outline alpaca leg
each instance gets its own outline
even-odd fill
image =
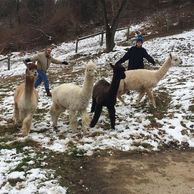
[[[86,111],[86,110],[82,112],[82,129],[87,129],[89,127],[89,123],[90,119],[88,113]]]
[[[96,103],[95,97],[94,99],[92,96],[92,104],[91,109],[91,113],[95,111]]]
[[[30,114],[28,114],[27,117],[25,117],[24,121],[23,119],[22,128],[22,134],[25,136],[29,134],[27,133],[29,133],[32,121],[32,115]]]
[[[51,117],[52,123],[52,125],[54,129],[57,129],[57,125],[58,119],[60,115],[61,111],[62,112],[58,105],[57,105],[54,103],[53,103],[50,110]]]
[[[156,104],[152,90],[148,90],[147,93],[148,97],[150,101],[154,107],[155,108],[156,108]]]
[[[117,92],[117,98],[125,105],[127,105],[122,97],[122,95],[126,93],[128,91],[124,89],[120,90]],[[124,87],[124,86],[123,85],[123,87]]]
[[[90,127],[94,127],[96,124],[97,123],[102,111],[102,106],[100,105],[96,105],[95,112],[92,120],[90,124]]]
[[[16,127],[19,123],[19,110],[17,105],[15,102],[14,107],[14,120]]]
[[[145,94],[145,91],[140,91],[138,98],[136,102],[139,103],[140,103],[141,100]]]
[[[27,113],[24,111],[18,109],[19,111],[19,119],[18,126],[21,127],[22,127],[24,119],[27,117]]]
[[[122,97],[118,95],[117,98],[125,105],[127,105]]]
[[[108,107],[109,116],[111,124],[111,128],[114,129],[115,129],[115,107]]]
[[[70,128],[74,131],[77,130],[78,125],[77,122],[77,112],[74,110],[70,110],[69,117],[70,124]]]

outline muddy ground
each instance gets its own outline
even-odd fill
[[[168,151],[149,153],[140,153],[118,152],[107,151],[106,153],[97,155],[90,157],[81,157],[79,158],[71,156],[71,158],[63,156],[53,157],[49,158],[48,167],[51,168],[58,169],[57,173],[61,178],[61,184],[68,185],[68,193],[73,194],[80,194],[84,193],[91,194],[194,194],[194,150],[184,151],[176,150],[172,150]]]

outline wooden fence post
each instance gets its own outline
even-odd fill
[[[75,51],[77,54],[78,48],[78,43],[79,39],[76,40],[76,46]]]
[[[101,39],[100,46],[104,45],[103,44],[104,32],[102,31],[101,35]]]
[[[127,35],[126,39],[128,42],[129,38],[130,27],[128,27],[127,29],[127,33],[126,37]]]
[[[10,64],[11,66],[10,62],[11,54],[8,54],[8,58],[7,56],[8,62],[8,70],[10,70]]]

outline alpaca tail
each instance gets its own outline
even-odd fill
[[[96,104],[96,101],[94,97],[92,97],[92,101],[91,112],[92,114],[95,110]]]

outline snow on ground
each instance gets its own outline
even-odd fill
[[[43,86],[38,88],[40,98],[38,106],[39,111],[35,116],[29,139],[36,141],[43,147],[51,150],[55,152],[66,152],[71,154],[73,144],[73,150],[80,150],[86,155],[92,155],[96,150],[111,149],[127,151],[130,150],[159,150],[162,146],[166,145],[170,146],[175,144],[178,146],[187,145],[194,148],[194,117],[191,108],[194,102],[194,85],[193,81],[194,67],[194,29],[180,34],[161,38],[157,38],[145,42],[144,46],[148,51],[159,63],[163,62],[170,52],[174,52],[182,58],[183,62],[181,66],[172,67],[168,72],[164,79],[161,80],[155,89],[155,93],[159,101],[164,100],[161,104],[166,104],[166,110],[153,110],[145,99],[141,107],[135,104],[136,93],[132,92],[128,95],[124,96],[127,106],[123,106],[119,101],[116,108],[117,119],[115,131],[110,130],[109,123],[106,110],[104,110],[96,127],[84,132],[79,128],[77,133],[71,131],[68,127],[68,113],[63,113],[59,120],[59,131],[53,131],[50,122],[49,110],[51,103],[51,99],[45,96]],[[32,168],[25,171],[20,171],[14,170],[17,166],[26,156],[24,153],[17,153],[15,149],[0,149],[0,193],[31,193],[35,192],[44,193],[55,193],[56,189],[60,193],[65,193],[67,189],[60,186],[57,180],[52,177],[53,172],[43,168]],[[80,41],[78,53],[80,57],[78,61],[73,67],[75,74],[74,82],[82,84],[83,80],[83,75],[79,74],[79,70],[84,68],[84,63],[80,62],[84,56],[91,56],[105,49],[105,45],[99,47],[100,37],[96,37]],[[10,124],[13,113],[13,94],[18,81],[15,83],[2,83],[0,90],[1,101],[0,108],[0,118],[1,126],[6,126]],[[124,46],[116,46],[114,52],[108,53],[104,53],[94,59],[98,66],[99,76],[97,80],[103,77],[104,68],[108,72],[106,78],[110,82],[112,74],[107,66],[109,62],[115,62],[126,53]],[[11,70],[7,71],[6,63],[0,61],[0,74],[1,78],[5,78],[23,74],[25,70],[25,66],[22,62],[22,60],[35,54],[36,53],[28,53],[23,56],[19,56],[19,53],[13,53]],[[68,43],[63,43],[53,50],[53,56],[59,59],[64,59],[71,62],[75,53],[75,41]],[[68,74],[63,77],[59,76],[55,83],[51,84],[52,88],[67,79],[72,74]],[[121,32],[117,32],[116,37],[117,42],[123,40],[126,33],[125,29]],[[11,186],[8,179],[21,179],[15,186]],[[50,69],[50,74],[61,70],[52,65]],[[4,142],[5,146],[16,139],[18,134],[12,136],[11,142]],[[28,164],[35,162],[35,156],[29,156],[31,159]],[[33,155],[33,151],[30,147],[28,152]],[[163,99],[162,94],[168,97]],[[167,100],[170,99],[168,105]]]
[[[66,188],[61,187],[58,182],[58,181],[54,179],[53,171],[44,169],[44,164],[43,162],[41,168],[33,168],[28,170],[24,169],[23,171],[17,171],[17,168],[19,164],[23,161],[30,160],[25,164],[27,169],[27,165],[31,165],[35,163],[35,159],[36,161],[38,159],[34,153],[35,152],[27,147],[25,147],[23,151],[25,152],[22,154],[20,153],[18,154],[15,148],[10,150],[6,149],[1,149],[0,152],[0,194],[6,194],[4,193],[15,194],[28,194],[33,193],[48,194],[48,193],[52,194],[57,193],[58,190],[60,194],[61,193],[66,193]],[[15,180],[16,184],[14,186],[10,183],[13,183]]]

